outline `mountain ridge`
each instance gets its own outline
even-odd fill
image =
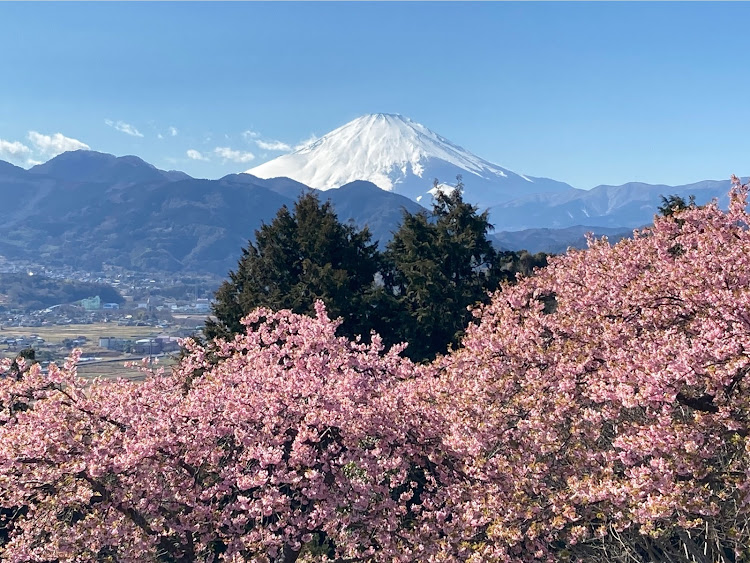
[[[206,271],[224,276],[235,265],[242,249],[260,225],[272,221],[281,206],[291,207],[301,191],[310,189],[291,180],[261,180],[245,174],[229,175],[217,180],[194,179],[187,175],[164,173],[136,157],[118,157],[92,151],[74,151],[52,159],[50,165],[27,170],[0,162],[0,199],[4,204],[3,220],[0,224],[0,254],[7,258],[39,261],[51,265],[67,265],[99,272],[103,263],[144,271]],[[420,208],[417,204],[372,186],[359,185],[347,189],[321,192],[321,200],[330,199],[341,221],[352,221],[360,228],[368,225],[375,240],[385,243],[399,222],[405,201],[413,212]],[[353,189],[361,191],[368,204],[359,206]]]
[[[620,228],[636,228],[653,222],[653,217],[661,203],[661,196],[677,195],[686,199],[692,195],[696,197],[696,203],[702,205],[714,199],[718,200],[720,205],[726,207],[731,184],[730,180],[705,180],[689,184],[674,186],[663,184],[649,184],[641,182],[629,182],[619,186],[601,185],[587,191],[564,192],[556,194],[535,194],[491,207],[488,211],[493,222],[509,232],[546,227],[560,229],[584,224],[593,227]]]
[[[165,180],[171,181],[192,178],[183,172],[161,170],[137,156],[129,155],[119,157],[106,153],[89,150],[76,150],[62,153],[41,164],[35,165],[27,171],[31,174],[43,175],[62,180],[85,182],[111,182],[122,184],[151,181],[158,182]]]
[[[36,260],[51,264],[70,265],[97,271],[104,262],[133,270],[207,271],[223,275],[232,268],[254,231],[264,222],[269,223],[282,205],[292,206],[299,194],[312,188],[290,178],[264,179],[245,174],[231,174],[217,180],[195,179],[181,172],[163,172],[137,157],[118,157],[92,151],[65,153],[29,171],[0,160],[0,199],[3,203],[3,220],[0,224],[0,254],[10,259]],[[677,195],[686,198],[694,194],[699,205],[716,197],[725,206],[730,181],[705,181],[680,186],[656,185],[635,182],[616,186],[601,185],[589,191],[571,190],[526,196],[494,206],[489,211],[497,245],[515,250],[563,251],[567,246],[582,246],[585,230],[616,237],[652,222],[662,196]],[[382,248],[400,224],[404,208],[412,214],[425,209],[408,197],[384,190],[367,181],[357,181],[319,193],[321,201],[330,199],[341,221],[353,221],[358,228],[368,227]]]

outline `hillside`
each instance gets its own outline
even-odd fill
[[[54,280],[41,276],[22,274],[0,274],[0,309],[5,308],[5,304],[13,304],[13,309],[32,310],[63,304],[69,304],[86,298],[99,296],[103,303],[123,303],[124,299],[113,287],[104,284],[75,281],[68,281]]]
[[[228,176],[218,180],[193,179],[182,173],[161,171],[135,157],[116,157],[90,151],[68,152],[28,171],[9,165],[0,167],[0,198],[4,203],[4,220],[0,226],[0,254],[10,259],[27,259],[53,265],[69,265],[79,269],[99,270],[104,263],[141,271],[208,272],[224,276],[235,264],[243,247],[262,223],[271,221],[280,207],[291,205],[300,191],[309,188],[286,179],[261,180],[245,174]],[[352,220],[359,227],[370,225],[375,240],[386,241],[400,221],[402,206],[414,212],[419,206],[403,197],[377,189],[364,182],[327,192],[322,199],[331,199],[342,221]]]
[[[117,157],[92,151],[75,151],[62,154],[28,170],[0,161],[0,199],[3,203],[3,220],[0,224],[0,255],[10,260],[27,260],[51,266],[69,266],[79,270],[99,271],[104,263],[139,271],[212,273],[223,277],[232,268],[260,224],[270,222],[281,207],[291,205],[300,193],[313,188],[287,177],[265,179],[248,174],[231,174],[217,180],[196,179],[177,171],[163,171],[134,156]],[[503,249],[554,252],[563,252],[568,246],[585,247],[584,232],[610,235],[615,240],[652,221],[663,195],[695,196],[699,205],[716,197],[724,205],[729,187],[728,181],[705,181],[681,186],[630,183],[619,186],[600,186],[588,191],[571,189],[527,195],[489,207],[490,221],[494,226],[496,244]],[[331,200],[341,222],[351,221],[359,228],[367,226],[382,248],[402,221],[403,209],[415,214],[423,207],[406,195],[383,189],[368,181],[357,180],[319,193],[322,200]],[[476,185],[466,183],[465,200],[475,203],[471,196]],[[428,194],[420,203],[429,206],[432,197]]]

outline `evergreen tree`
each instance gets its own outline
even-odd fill
[[[507,268],[509,258],[497,252],[487,237],[490,226],[487,212],[477,213],[477,207],[463,201],[461,176],[457,176],[458,185],[448,193],[437,189],[432,212],[412,214],[405,212],[402,224],[387,247],[385,283],[395,296],[400,314],[398,329],[390,338],[396,341],[409,341],[405,354],[417,361],[426,360],[446,351],[448,346],[457,344],[472,316],[469,307],[488,301],[488,292],[497,289],[500,281],[514,276],[514,267]]]
[[[378,299],[384,292],[375,285],[375,276],[379,269],[379,254],[368,230],[357,230],[354,226],[340,223],[329,201],[321,204],[316,194],[311,192],[302,195],[295,203],[293,213],[286,207],[281,208],[272,222],[256,231],[255,240],[246,247],[236,269],[217,291],[213,312],[215,319],[206,322],[205,333],[209,338],[230,336],[245,331],[239,320],[257,307],[262,306],[275,310],[290,309],[296,313],[309,314],[314,312],[315,301],[320,298],[325,304],[332,317],[342,317],[344,321],[339,332],[348,336],[360,334],[366,337],[372,328],[380,328],[377,321],[381,313],[377,306]]]
[[[548,255],[543,252],[532,254],[526,250],[522,250],[518,252],[508,252],[502,253],[502,259],[507,263],[502,267],[512,275],[511,281],[515,280],[516,274],[519,274],[524,277],[528,277],[532,275],[537,268],[542,268],[547,266],[547,261]]]
[[[245,247],[237,268],[217,291],[213,309],[214,319],[208,321],[204,331],[207,338],[228,337],[246,331],[240,320],[257,307],[264,306],[274,310],[289,309],[296,313],[313,314],[315,300],[322,299],[332,317],[343,317],[340,334],[367,337],[372,329],[381,335],[386,345],[409,342],[405,355],[416,361],[428,360],[458,344],[465,328],[472,319],[470,308],[489,299],[488,292],[496,290],[502,280],[515,281],[516,274],[530,275],[535,267],[546,265],[546,255],[496,251],[487,237],[490,228],[487,212],[477,213],[477,207],[463,201],[461,176],[456,187],[449,193],[437,191],[432,212],[405,213],[400,227],[382,256],[370,241],[370,232],[340,223],[329,202],[321,204],[315,193],[303,194],[291,210],[283,206],[272,222],[256,231],[255,240]]]
[[[26,371],[34,364],[38,363],[36,356],[36,350],[33,348],[23,348],[17,355],[11,364],[8,373],[16,379],[21,379]]]
[[[695,195],[690,195],[687,201],[682,197],[673,193],[672,195],[665,196],[661,195],[661,204],[657,209],[660,214],[666,217],[672,216],[679,212],[687,209],[696,207],[695,200]]]

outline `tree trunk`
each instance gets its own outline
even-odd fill
[[[299,555],[300,551],[298,550],[293,550],[288,544],[284,544],[281,556],[278,563],[295,563]]]

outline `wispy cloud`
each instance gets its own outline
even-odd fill
[[[178,130],[174,126],[170,126],[169,129],[169,134],[174,137],[178,135]]]
[[[121,121],[115,122],[109,119],[105,119],[105,124],[115,129],[116,130],[129,135],[137,137],[144,137],[144,135],[138,131],[135,127],[125,122]]]
[[[91,149],[88,145],[76,139],[66,137],[60,133],[56,133],[52,135],[45,135],[31,130],[28,134],[28,139],[37,151],[48,157],[54,157],[64,152],[85,149]]]
[[[20,162],[27,158],[31,151],[29,147],[18,141],[9,141],[0,139],[0,159],[16,162]]]
[[[253,153],[234,150],[229,147],[216,147],[213,152],[225,161],[230,161],[240,163],[244,163],[249,162],[255,159],[255,155]]]
[[[261,150],[289,152],[293,149],[289,144],[278,140],[264,138],[264,137],[260,132],[252,130],[247,130],[242,133],[242,136],[246,141],[255,143]]]
[[[191,160],[207,161],[210,159],[209,158],[205,156],[200,152],[194,149],[188,149],[186,152],[188,158],[193,159]]]
[[[293,149],[295,151],[299,150],[313,143],[319,139],[315,134],[311,134],[311,136],[305,140],[302,141],[296,145]]]
[[[286,143],[279,141],[275,140],[267,141],[260,140],[256,140],[255,142],[259,148],[264,150],[277,151],[291,151],[291,146]]]

